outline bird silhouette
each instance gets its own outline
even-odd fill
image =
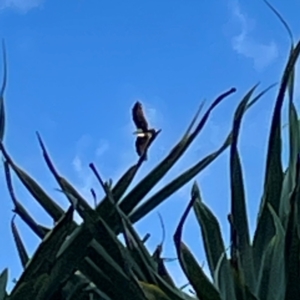
[[[139,156],[143,155],[144,152],[147,151],[147,147],[149,143],[149,141],[156,132],[156,130],[154,129],[149,129],[149,126],[144,113],[142,105],[138,100],[134,105],[132,109],[132,117],[135,125],[137,129],[134,133],[137,136],[135,144],[136,151]],[[147,159],[147,155],[145,155],[145,159]]]

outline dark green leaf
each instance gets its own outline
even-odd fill
[[[295,177],[297,156],[300,151],[300,138],[299,123],[297,113],[295,106],[292,101],[290,101],[289,110],[289,160],[288,167],[284,175],[283,184],[281,195],[279,215],[283,221],[287,219],[289,212],[290,204],[289,202],[290,196],[295,186]],[[286,224],[284,221],[284,227]]]
[[[5,176],[8,190],[14,205],[14,212],[19,215],[26,224],[42,239],[43,239],[47,232],[47,231],[35,222],[24,207],[16,198],[13,188],[11,179],[9,166],[6,160],[4,163]]]
[[[231,140],[229,135],[224,144],[216,151],[210,154],[196,164],[192,167],[180,175],[148,199],[135,210],[130,214],[130,220],[133,224],[139,220],[155,208],[175,192],[203,170],[221,154],[229,145]]]
[[[73,207],[70,207],[66,213],[56,225],[51,232],[47,234],[41,244],[40,244],[33,257],[29,262],[21,276],[19,280],[14,287],[13,292],[16,292],[22,283],[27,282],[38,277],[46,272],[48,272],[53,263],[56,259],[56,255],[62,243],[67,237],[71,233],[72,225]]]
[[[232,133],[232,141],[230,149],[230,171],[231,193],[231,215],[233,223],[231,226],[234,226],[236,231],[237,236],[236,237],[238,242],[236,246],[240,256],[241,267],[240,271],[245,278],[246,282],[252,291],[255,287],[255,281],[252,256],[252,252],[250,246],[250,241],[246,207],[246,203],[244,185],[241,162],[240,159],[237,145],[242,119],[247,107],[247,105],[257,85],[248,92],[239,105],[235,113],[234,117]]]
[[[229,300],[236,299],[234,287],[234,280],[232,271],[229,260],[228,260],[226,256],[226,252],[224,252],[220,257],[218,262],[213,276],[215,285],[216,287],[220,292],[221,298],[224,300]]]
[[[199,188],[196,182],[195,182],[192,189],[192,193],[195,197],[195,201],[193,206],[196,217],[201,229],[202,237],[207,260],[211,275],[213,277],[219,260],[221,256],[225,251],[225,248],[221,232],[220,226],[216,218],[209,208],[202,202]]]
[[[270,204],[267,205],[271,213],[276,233],[269,243],[265,251],[262,256],[262,261],[258,278],[257,293],[261,299],[272,300],[279,300],[283,299],[285,288],[284,263],[284,237],[285,233],[280,220],[276,213]]]
[[[60,219],[64,212],[61,207],[52,200],[44,191],[38,184],[35,180],[17,166],[10,157],[5,149],[4,145],[0,142],[0,149],[11,168],[12,168],[20,180],[26,188],[37,201],[49,214],[56,223]]]
[[[183,226],[186,219],[190,210],[193,206],[196,199],[195,195],[192,195],[192,198],[187,207],[181,219],[174,235],[174,241],[178,258],[181,266],[184,272],[196,293],[199,299],[214,300],[221,300],[220,294],[214,286],[207,277],[202,269],[198,264],[196,260],[190,251],[187,247],[181,240]]]
[[[292,31],[291,30],[287,23],[280,14],[267,0],[263,0],[266,4],[278,18],[283,25],[287,32],[290,38],[291,45],[291,49],[294,44]]]
[[[267,207],[267,203],[270,203],[277,215],[279,213],[280,199],[283,181],[283,174],[281,162],[281,111],[285,95],[289,82],[291,73],[292,73],[300,52],[300,41],[299,41],[289,57],[281,82],[275,105],[272,121],[267,154],[267,160],[265,178],[263,202],[261,206],[262,209],[259,216],[256,230],[254,235],[253,246],[253,251],[254,265],[257,272],[261,263],[261,254],[270,241],[274,234],[274,227],[272,223],[272,219],[269,211]]]
[[[74,204],[73,202],[74,198],[79,202],[76,204],[76,208],[78,206],[82,206],[83,208],[88,210],[92,208],[90,206],[88,203],[76,190],[66,179],[59,175],[59,174],[56,170],[53,163],[52,162],[44,144],[39,133],[37,133],[38,141],[42,150],[43,154],[43,156],[49,169],[57,181],[61,188],[72,205]]]
[[[145,299],[143,295],[142,291],[138,284],[136,280],[132,275],[131,270],[129,265],[127,269],[125,268],[126,274],[121,268],[121,266],[116,263],[105,249],[98,243],[92,242],[88,255],[89,257],[93,257],[93,261],[98,265],[114,284],[118,288],[123,291],[125,297],[129,299]]]
[[[4,137],[5,131],[5,114],[4,97],[4,93],[6,88],[7,82],[7,66],[6,49],[4,40],[2,40],[2,44],[3,62],[3,79],[1,88],[0,93],[0,141],[2,142]]]
[[[296,185],[293,193],[290,200],[290,211],[287,226],[285,240],[285,249],[284,253],[285,263],[286,287],[285,296],[285,300],[292,299],[300,299],[300,286],[298,283],[300,280],[300,267],[299,262],[300,244],[299,231],[298,208],[298,203],[300,200],[300,155],[298,155],[297,163],[296,168]]]
[[[8,277],[8,269],[5,269],[1,272],[0,277],[0,300],[5,300],[6,294],[6,288]]]
[[[24,245],[17,228],[14,222],[14,217],[11,222],[11,225],[13,236],[17,247],[18,253],[23,267],[24,269],[29,260],[29,257],[26,250]]]
[[[59,291],[60,287],[69,279],[78,266],[82,260],[87,254],[88,247],[93,238],[93,236],[88,227],[83,224],[82,223],[81,230],[64,251],[54,260],[50,270],[48,271],[49,277],[47,283],[43,285],[41,290],[39,292],[37,299],[43,300],[44,299],[51,299],[52,296]]]

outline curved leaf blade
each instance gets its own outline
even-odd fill
[[[277,215],[279,213],[280,201],[280,197],[283,181],[283,172],[281,162],[281,111],[286,91],[289,83],[290,77],[293,72],[295,65],[300,53],[300,40],[290,55],[284,71],[276,101],[272,121],[267,154],[267,158],[265,178],[264,189],[264,195],[262,205],[261,204],[262,210],[258,218],[258,222],[253,241],[253,256],[255,269],[257,273],[261,262],[261,254],[270,241],[274,234],[274,227],[272,223],[272,219],[269,211],[267,207],[267,203],[270,203]]]
[[[20,168],[17,166],[8,154],[3,144],[0,141],[0,149],[3,155],[10,166],[18,177],[22,183],[34,198],[44,209],[53,219],[56,223],[61,217],[64,213],[63,209],[54,201],[53,201],[39,185],[36,181]]]
[[[251,290],[255,290],[255,281],[252,256],[252,252],[250,246],[250,241],[248,221],[246,207],[246,200],[244,187],[244,183],[240,158],[237,145],[242,119],[246,111],[248,102],[249,102],[252,95],[257,86],[256,85],[247,93],[239,105],[235,113],[234,117],[232,133],[232,141],[230,149],[230,168],[231,202],[231,213],[232,221],[231,226],[234,226],[236,231],[237,245],[232,244],[232,247],[237,247],[236,251],[240,254],[240,260],[241,266],[239,271],[241,272]]]
[[[5,269],[1,272],[0,277],[0,300],[5,300],[6,298],[6,288],[8,277],[8,269]]]
[[[2,142],[4,137],[5,131],[5,112],[4,99],[4,95],[7,83],[7,60],[6,49],[4,39],[2,41],[2,45],[3,65],[3,79],[1,88],[0,93],[0,141]]]
[[[174,241],[178,258],[181,266],[184,272],[196,293],[199,299],[216,300],[221,300],[220,294],[214,286],[207,277],[202,269],[198,264],[196,260],[186,245],[182,242],[181,238],[182,234],[183,226],[188,214],[194,203],[196,199],[195,195],[192,195],[192,198],[187,207],[179,223],[173,238],[174,238]]]
[[[26,249],[19,233],[15,223],[14,222],[14,217],[11,222],[11,227],[13,235],[17,247],[18,253],[23,267],[24,269],[29,260],[29,257],[27,253]]]

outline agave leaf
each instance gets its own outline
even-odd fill
[[[171,150],[170,154],[132,189],[125,198],[121,201],[120,206],[121,209],[126,215],[132,211],[142,200],[149,192],[160,180],[171,168],[179,159],[184,153],[200,132],[206,123],[208,119],[210,114],[217,105],[228,96],[234,92],[235,92],[235,89],[231,89],[218,97],[211,105],[198,124],[194,131],[190,134],[188,138],[184,136],[178,144]]]
[[[139,283],[141,286],[145,294],[145,295],[148,300],[171,300],[159,287],[153,284],[151,284],[143,282],[140,281]]]
[[[38,289],[40,284],[47,280],[48,276],[46,273],[42,274],[36,278],[25,282],[22,282],[18,288],[19,289],[14,289],[10,295],[9,300],[13,300],[36,299],[37,293],[38,293]]]
[[[186,274],[190,281],[197,295],[200,299],[204,299],[213,300],[221,299],[220,294],[210,281],[202,269],[198,264],[196,260],[186,245],[181,241],[180,247],[182,266],[186,268]]]
[[[164,260],[163,258],[159,257],[158,257],[156,261],[157,263],[157,271],[158,275],[168,283],[171,287],[176,288],[176,286],[172,278],[172,277],[168,271],[165,265]]]
[[[56,223],[64,213],[63,209],[50,198],[43,189],[39,186],[37,182],[21,169],[15,164],[8,154],[3,144],[0,141],[0,148],[6,160],[15,173],[26,188],[36,200],[45,210],[53,219]]]
[[[3,65],[3,79],[1,88],[0,93],[0,141],[2,142],[4,137],[5,129],[5,116],[4,97],[4,93],[6,88],[7,82],[7,66],[6,49],[4,40],[2,40],[2,45]]]
[[[130,265],[140,276],[142,279],[144,274],[142,272],[139,264],[132,260],[131,256],[127,254],[123,246],[117,238],[115,234],[106,223],[94,210],[90,209],[87,210],[79,206],[77,210],[83,218],[85,222],[89,223],[90,230],[92,231],[94,239],[107,251],[114,261],[125,270],[126,268],[126,264],[130,264]]]
[[[98,266],[111,281],[114,277],[118,277],[123,279],[120,280],[128,280],[128,276],[127,275],[125,271],[124,273],[124,267],[116,262],[101,244],[96,242],[97,241],[92,241],[91,246],[89,249],[88,254],[88,258],[90,258],[92,262],[94,262],[96,266]],[[113,270],[109,271],[110,267]]]
[[[233,278],[236,294],[236,299],[241,300],[259,300],[249,289],[247,285],[245,285],[245,283],[240,275],[240,274],[239,270],[233,270]]]
[[[130,269],[126,270],[127,275],[116,262],[112,258],[102,246],[98,243],[92,241],[91,246],[89,249],[88,257],[94,257],[94,259],[104,272],[109,278],[109,279],[113,281],[115,287],[118,287],[118,289],[122,290],[125,299],[146,299],[139,285],[135,278],[131,275]]]
[[[112,194],[117,204],[118,203],[120,199],[126,191],[128,187],[131,183],[138,170],[139,169],[138,164],[135,164],[126,171],[121,177],[118,181],[115,186],[112,190]],[[107,196],[105,196],[105,198],[97,205],[96,210],[100,215],[103,218],[107,218],[107,217],[110,213],[112,209],[112,205]]]
[[[182,187],[194,177],[202,171],[211,163],[229,146],[230,142],[230,137],[229,135],[224,143],[219,149],[212,153],[207,156],[192,167],[177,177],[168,184],[161,189],[135,209],[130,215],[130,222],[134,223],[141,219],[165,200],[175,192]]]
[[[129,254],[137,264],[142,274],[141,281],[143,277],[148,283],[157,284],[157,283],[152,271],[155,269],[155,266],[148,251],[132,227],[124,221],[123,224],[123,231],[128,251],[128,261],[130,261]]]
[[[163,249],[163,245],[165,240],[165,234],[166,236],[164,223],[162,217],[159,212],[158,214],[161,225],[162,231],[162,239],[160,243],[156,248],[153,254],[152,253],[152,258],[156,264],[157,266],[157,271],[158,275],[162,277],[168,284],[174,288],[176,288],[176,286],[166,267],[164,261],[167,260],[161,257]]]
[[[145,234],[145,235],[142,239],[142,243],[145,244],[151,236],[151,235],[152,234],[149,233]]]
[[[97,287],[99,289],[104,293],[109,296],[110,299],[121,299],[123,295],[123,291],[117,288],[113,288],[113,281],[108,278],[100,268],[88,257],[80,263],[79,268],[89,280],[91,280]]]
[[[239,271],[241,273],[250,289],[250,290],[254,290],[255,286],[255,281],[251,248],[250,243],[249,230],[247,216],[245,195],[242,168],[239,154],[237,146],[241,123],[249,101],[257,85],[256,85],[247,93],[239,105],[235,113],[234,117],[232,133],[232,141],[230,149],[230,171],[231,193],[231,215],[236,231],[238,244],[236,249],[240,255],[240,259],[241,267]]]
[[[90,205],[88,203],[76,190],[66,179],[59,175],[54,166],[47,151],[45,146],[39,133],[37,131],[37,136],[39,144],[42,150],[43,156],[48,167],[51,172],[63,191],[65,192],[65,194],[72,205],[75,197],[78,202],[76,206],[81,206],[85,209],[91,209]],[[69,196],[72,194],[73,198]]]
[[[10,173],[9,166],[7,162],[8,161],[4,161],[4,165],[5,175],[7,186],[9,193],[15,207],[14,212],[19,215],[26,224],[41,238],[44,238],[47,232],[44,228],[37,224],[29,214],[22,204],[17,200],[13,189]]]
[[[260,299],[279,299],[277,300],[283,299],[284,285],[282,284],[276,286],[274,284],[276,280],[275,275],[277,278],[277,282],[279,277],[281,279],[282,275],[279,271],[283,272],[284,268],[282,260],[284,256],[279,253],[281,246],[280,242],[276,240],[275,235],[271,240],[265,251],[262,261],[262,264],[259,277],[259,281],[260,285],[258,287],[258,294],[260,297]],[[274,261],[276,266],[276,271],[273,271],[274,265]],[[277,259],[281,258],[281,260]]]
[[[248,223],[247,219],[246,204],[244,185],[241,164],[237,146],[238,142],[238,137],[240,130],[241,122],[246,109],[247,104],[251,97],[256,87],[256,86],[250,90],[241,102],[237,109],[235,113],[233,124],[232,135],[232,140],[230,148],[230,172],[231,194],[231,213],[235,224],[237,229],[238,237],[240,246],[242,251],[245,247],[249,247],[250,241]]]
[[[270,241],[265,251],[262,256],[262,263],[260,267],[260,272],[258,278],[257,293],[260,299],[273,300],[278,300],[283,299],[285,288],[284,265],[284,259],[283,255],[284,251],[284,238],[285,234],[284,229],[278,216],[275,211],[269,203],[268,208],[272,216],[275,229],[276,233]]]
[[[196,199],[195,195],[192,195],[192,198],[187,207],[181,219],[174,235],[174,241],[180,265],[196,293],[199,299],[216,300],[214,299],[222,300],[218,291],[205,274],[201,267],[198,264],[196,260],[188,248],[181,240],[183,226],[188,214],[194,203]]]
[[[53,263],[56,259],[56,254],[59,249],[61,244],[70,233],[71,228],[72,230],[72,224],[73,208],[72,205],[66,213],[56,225],[51,232],[47,235],[39,246],[35,253],[33,257],[29,262],[13,290],[13,292],[19,288],[21,283],[30,281],[31,279],[35,279],[39,277],[42,273],[48,272]]]
[[[154,273],[158,272],[156,273],[162,278],[171,286],[175,289],[175,285],[164,264],[164,259],[160,257],[160,252],[158,256],[154,255],[151,256],[131,224],[128,219],[124,218],[124,225],[125,238],[127,246],[131,255],[131,256],[141,269],[147,278],[147,282],[150,283],[157,284],[157,281],[155,277]]]
[[[67,298],[72,294],[74,290],[78,290],[90,287],[95,287],[94,282],[91,282],[85,274],[79,270],[78,270],[74,272],[74,273],[67,282],[62,288],[62,293],[65,298]],[[81,260],[84,261],[85,261],[85,259]]]
[[[180,290],[182,290],[186,288],[191,284],[189,283],[187,283],[179,287]]]
[[[106,223],[95,211],[90,208],[87,209],[80,206],[77,207],[77,210],[82,218],[83,218],[84,222],[89,224],[90,229],[93,234],[95,240],[102,245],[119,265],[122,265],[124,261],[124,252],[123,247],[117,237],[114,233]],[[68,195],[73,203],[74,201],[72,195]],[[64,242],[68,244],[68,241]]]
[[[7,293],[6,292],[6,288],[8,277],[8,270],[7,268],[3,270],[0,275],[0,300],[5,300],[6,298]]]
[[[137,271],[143,271],[144,276],[142,278],[146,276],[148,283],[157,283],[153,276],[151,268],[155,269],[154,265],[149,253],[132,226],[128,219],[120,209],[117,204],[111,191],[105,184],[96,168],[92,163],[90,166],[103,189],[107,197],[115,210],[122,228],[122,230],[127,247],[129,251],[130,255],[126,255],[126,251],[124,254],[128,263],[132,265],[131,256],[139,267]]]
[[[286,226],[285,220],[286,220],[288,215],[290,206],[289,199],[291,194],[294,189],[295,185],[295,177],[297,156],[300,151],[300,138],[299,123],[296,109],[294,103],[290,100],[289,111],[289,160],[288,167],[284,175],[283,185],[281,194],[279,215],[284,222],[284,226]]]
[[[286,285],[285,298],[286,300],[291,299],[296,299],[300,298],[300,288],[298,284],[300,277],[299,257],[300,247],[298,211],[298,203],[296,203],[300,201],[300,155],[298,155],[297,165],[296,170],[296,186],[293,193],[291,197],[291,207],[289,215],[286,233],[285,240],[285,252],[284,250],[285,265]]]
[[[87,286],[87,284],[81,284],[80,286],[75,289],[75,290],[68,294],[66,300],[84,300],[88,299],[99,300],[111,300],[112,298],[107,295],[103,292],[98,289],[92,288],[91,290],[90,286]]]
[[[192,196],[196,198],[193,206],[197,221],[200,226],[207,260],[211,275],[213,276],[218,263],[220,256],[225,252],[225,248],[219,224],[216,218],[209,208],[202,202],[202,200],[199,188],[195,181],[192,188]]]
[[[82,260],[87,254],[88,247],[93,238],[93,236],[87,225],[83,222],[80,233],[76,236],[64,251],[54,260],[50,270],[48,271],[49,275],[49,279],[42,287],[42,289],[39,293],[37,299],[41,300],[46,298],[49,299],[54,295],[59,292],[61,286],[70,278],[73,273],[78,267],[79,264]]]
[[[196,123],[197,120],[202,110],[205,103],[205,101],[202,101],[200,104],[200,105],[195,115],[187,129],[182,139],[184,140],[189,138],[188,137]]]
[[[295,185],[295,170],[297,155],[300,152],[299,129],[297,125],[298,121],[297,120],[298,118],[296,109],[293,102],[294,94],[295,68],[293,68],[290,75],[288,84],[289,104],[289,153],[289,165],[286,176],[284,178],[282,193],[280,201],[280,215],[286,227],[285,221],[286,221],[288,217],[289,206],[288,202],[290,194],[293,190]],[[284,26],[290,37],[291,42],[290,51],[290,55],[293,51],[294,45],[293,36],[291,31],[288,25],[278,12],[268,2],[267,4],[276,15]]]
[[[285,230],[279,217],[274,210],[270,204],[268,202],[268,208],[272,216],[275,229],[275,237],[277,237],[281,239],[284,239],[285,235]]]
[[[29,257],[26,250],[20,235],[16,226],[14,222],[14,216],[11,222],[11,226],[13,235],[17,248],[19,256],[23,267],[24,269],[29,260]]]
[[[77,191],[65,178],[60,176],[59,181],[59,183],[62,189],[65,193],[71,204],[72,202],[71,198],[72,199],[76,199],[77,200],[76,203],[77,203],[76,207],[80,207],[79,206],[86,210],[92,210],[91,206],[89,204]]]
[[[278,18],[286,30],[289,36],[291,44],[291,48],[293,47],[294,43],[293,35],[291,30],[287,23],[283,18],[279,12],[266,0],[263,0],[265,3],[272,11]]]
[[[175,289],[173,288],[156,273],[155,276],[157,281],[158,281],[160,289],[171,299],[174,300],[195,300],[195,297],[192,297],[180,290],[176,288]]]
[[[287,89],[291,73],[292,73],[300,52],[300,41],[299,41],[289,57],[281,82],[274,110],[267,154],[267,161],[265,178],[263,203],[261,204],[262,209],[258,218],[258,222],[253,241],[253,251],[254,265],[257,273],[261,262],[261,254],[270,241],[274,234],[274,228],[272,225],[272,219],[266,203],[270,203],[277,215],[278,214],[280,205],[280,197],[283,181],[283,174],[281,162],[281,109],[283,104],[285,93]]]
[[[124,251],[122,256],[124,261],[124,258],[130,266],[133,267],[133,261],[135,262],[135,266],[139,266],[134,268],[136,272],[137,271],[141,278],[141,280],[147,278],[148,283],[156,283],[155,278],[152,273],[151,266],[154,270],[154,265],[149,253],[130,223],[127,218],[122,211],[121,211],[116,203],[111,191],[108,186],[106,186],[95,166],[91,163],[90,166],[103,189],[106,195],[116,212],[119,218],[119,222],[121,225],[124,236],[125,241],[129,252]],[[103,235],[100,237],[103,238]]]
[[[198,186],[196,182],[195,182],[192,189],[192,197],[195,197],[195,201],[193,205],[194,211],[198,222],[200,226],[207,260],[211,275],[215,280],[215,284],[220,292],[222,299],[231,300],[235,299],[234,294],[232,278],[230,275],[231,272],[228,261],[226,258],[225,248],[219,224],[216,218],[209,208],[202,202],[200,191]]]
[[[231,268],[230,263],[226,256],[226,252],[224,252],[220,257],[216,267],[213,275],[214,281],[216,287],[219,291],[221,296],[221,299],[225,300],[230,300],[237,299],[235,295],[234,282],[233,274]]]
[[[122,220],[122,229],[127,248],[128,252],[125,252],[126,260],[129,266],[133,269],[140,280],[155,284],[157,283],[154,276],[152,272],[155,268],[154,264],[146,248],[138,236],[134,229],[130,226],[129,222]],[[138,268],[134,267],[138,265]],[[120,215],[121,219],[123,217]]]

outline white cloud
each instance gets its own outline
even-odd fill
[[[74,170],[78,173],[82,172],[82,163],[80,158],[78,158],[80,157],[76,155],[72,162],[72,164],[74,168]]]
[[[77,177],[78,185],[78,190],[86,200],[91,199],[91,194],[90,190],[92,188],[97,192],[99,185],[95,176],[92,172],[88,165],[93,159],[97,160],[106,153],[109,148],[109,145],[107,141],[101,140],[98,143],[98,146],[95,147],[97,144],[89,135],[84,135],[77,141],[76,153],[72,161],[72,165]],[[89,160],[86,158],[88,155],[85,153],[93,147],[93,151],[92,158],[89,156]]]
[[[81,158],[79,156],[75,156],[72,163],[73,165],[74,171],[76,172],[78,180],[79,180],[78,189],[84,198],[88,199],[92,198],[91,197],[90,189],[95,187],[95,178],[91,171],[88,167],[88,165],[83,163]]]
[[[265,42],[261,42],[249,34],[255,29],[255,24],[254,20],[249,19],[246,15],[241,9],[239,4],[236,0],[231,6],[231,11],[233,19],[240,24],[240,33],[236,35],[232,38],[232,47],[237,53],[246,57],[253,60],[254,67],[257,71],[261,71],[273,62],[277,58],[279,53],[277,44],[273,41]]]
[[[101,157],[109,148],[109,145],[107,141],[101,140],[99,143],[98,147],[96,149],[95,153],[97,158]]]
[[[78,140],[76,144],[77,151],[81,153],[81,152],[86,151],[86,149],[90,147],[92,143],[92,137],[87,134],[85,134],[81,136]]]
[[[4,9],[8,8],[15,9],[23,13],[25,13],[32,9],[39,7],[44,3],[44,0],[0,0],[0,9]]]

